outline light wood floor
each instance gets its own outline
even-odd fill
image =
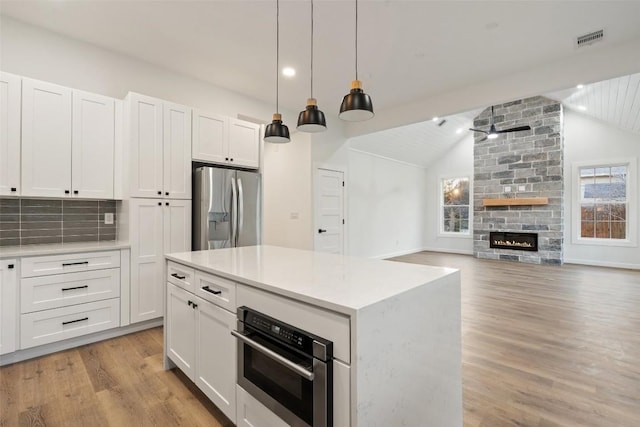
[[[580,266],[538,266],[500,261],[477,260],[469,256],[440,254],[424,252],[396,258],[402,261],[460,268],[462,273],[462,303],[464,427],[528,426],[533,427],[571,426],[613,426],[640,427],[640,272]],[[0,426],[230,426],[228,421],[180,372],[162,371],[162,330],[158,328],[0,368]]]

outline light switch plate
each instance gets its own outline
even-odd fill
[[[112,225],[114,222],[114,214],[112,213],[105,213],[104,216],[104,224],[108,225]]]
[[[511,187],[509,186],[505,186],[504,188],[504,192],[506,193],[511,192]]]
[[[526,190],[526,186],[522,185],[521,184],[518,188],[518,191],[524,191]]]

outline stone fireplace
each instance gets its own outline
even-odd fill
[[[476,132],[474,144],[474,228],[474,256],[480,258],[509,260],[540,264],[562,264],[563,224],[563,150],[562,105],[557,101],[539,96],[494,106],[495,124],[498,130],[517,126],[530,125],[532,130],[501,134],[498,138],[481,141],[485,135]],[[536,250],[516,246],[517,240],[512,233],[536,233]],[[474,121],[474,128],[488,129],[490,125],[490,108],[482,112]],[[496,236],[503,238],[491,240],[491,232],[503,234]],[[496,245],[496,240],[505,243]]]

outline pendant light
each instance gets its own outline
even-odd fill
[[[370,96],[365,93],[362,88],[362,83],[358,78],[358,0],[354,0],[356,8],[355,13],[355,75],[356,79],[352,81],[351,86],[350,93],[344,96],[340,109],[339,117],[344,120],[349,121],[361,121],[370,119],[374,116],[373,107]]]
[[[305,109],[299,113],[297,125],[297,129],[303,132],[315,133],[325,131],[327,128],[324,113],[318,109],[316,100],[313,96],[313,40],[314,42],[313,0],[311,0],[311,46],[310,51],[311,61],[310,98],[307,99],[307,104]]]
[[[286,143],[290,142],[290,136],[288,127],[282,123],[282,118],[280,113],[279,115],[279,0],[276,0],[277,33],[276,72],[276,113],[273,114],[272,123],[266,126],[264,138],[264,141],[272,143]]]

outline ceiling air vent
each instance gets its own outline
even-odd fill
[[[595,42],[602,40],[604,36],[604,32],[602,29],[597,31],[593,32],[577,37],[576,42],[576,46],[579,47],[590,45]]]

